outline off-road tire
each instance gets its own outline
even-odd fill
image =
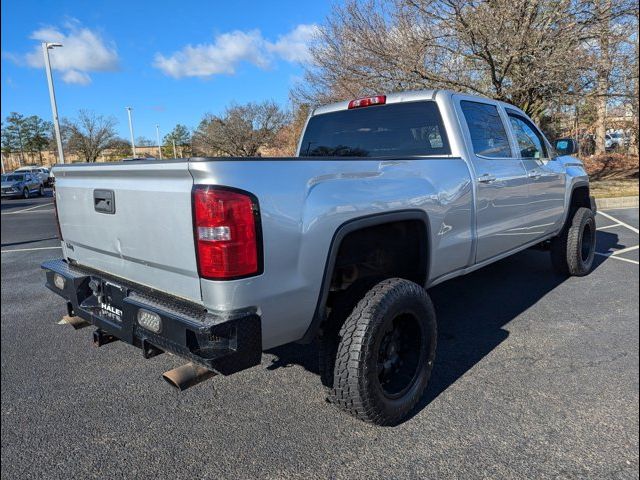
[[[560,234],[551,241],[551,261],[556,272],[564,276],[585,276],[591,272],[595,255],[596,237],[596,228],[595,215],[591,209],[581,207],[576,210],[565,226]]]
[[[397,425],[409,415],[423,395],[432,371],[436,348],[437,332],[435,311],[428,295],[422,287],[405,279],[393,278],[382,281],[369,290],[357,304],[340,329],[333,376],[333,385],[329,400],[348,413],[364,421],[380,425]],[[396,322],[412,326],[416,334],[410,337],[419,344],[417,348],[404,351],[400,365],[406,369],[402,362],[411,355],[412,359],[407,365],[416,364],[411,369],[410,380],[395,393],[386,391],[380,378],[380,365],[381,347],[389,334],[397,329]]]
[[[336,356],[340,339],[339,333],[344,323],[358,303],[370,289],[382,280],[382,277],[360,279],[345,290],[336,294],[331,311],[327,319],[323,324],[321,333],[319,337],[319,346],[318,350],[319,358],[319,371],[321,382],[326,389],[328,397],[335,395],[334,386],[334,369]]]

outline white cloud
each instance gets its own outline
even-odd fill
[[[208,76],[218,74],[233,74],[237,65],[241,62],[245,61],[261,67],[266,66],[268,62],[262,55],[262,46],[263,40],[259,31],[241,32],[240,30],[219,35],[212,44],[189,45],[167,57],[161,54],[156,54],[154,65],[168,75],[178,78],[186,76]]]
[[[301,24],[287,34],[281,37],[274,43],[267,46],[269,50],[287,61],[305,63],[310,61],[309,45],[318,31],[318,26],[313,24]]]
[[[77,84],[82,85],[87,85],[91,83],[91,78],[87,73],[76,70],[68,70],[63,72],[62,78],[65,83]]]
[[[234,74],[238,65],[244,61],[263,69],[268,68],[277,58],[290,62],[304,62],[309,60],[308,46],[317,30],[317,25],[298,25],[294,30],[278,38],[276,42],[267,41],[258,30],[254,30],[246,32],[236,31],[215,36],[213,43],[194,45],[188,45],[168,56],[158,53],[155,58],[154,65],[166,74],[175,78],[188,77],[206,77],[219,74]]]
[[[52,27],[46,27],[38,29],[31,34],[29,38],[42,42],[55,42],[63,44],[63,47],[50,50],[50,60],[53,69],[62,73],[62,80],[67,83],[86,85],[91,82],[90,72],[98,72],[116,71],[119,67],[119,58],[115,45],[104,40],[100,34],[82,26],[78,21],[73,20],[65,23],[64,28]],[[42,68],[44,63],[41,45],[36,45],[33,50],[22,57],[12,56],[19,62],[34,68]]]

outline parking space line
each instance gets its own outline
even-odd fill
[[[53,209],[44,209],[46,210],[42,210],[24,211],[19,213],[30,214],[36,214],[50,212],[56,211]],[[1,215],[7,215],[17,213],[19,212],[7,212],[9,213],[4,213]]]
[[[604,216],[604,217],[609,219],[620,224],[620,226],[622,226],[629,229],[637,234],[640,233],[638,229],[630,225],[625,223],[614,217],[604,212],[600,211],[596,212]]]
[[[38,205],[23,209],[11,212],[2,213],[2,215],[11,215],[25,212],[29,211],[46,206],[53,205],[53,202],[49,203],[47,203]]]
[[[634,264],[636,265],[640,265],[640,262],[639,262],[635,260],[629,259],[622,257],[616,256],[612,253],[602,253],[596,252],[595,255],[608,258],[622,261]]]
[[[31,248],[19,249],[1,250],[0,253],[1,253],[24,252],[42,250],[60,249],[63,247],[59,246],[54,246],[50,247],[37,247]]]
[[[622,226],[622,224],[618,223],[614,223],[616,224],[607,225],[600,227],[597,228],[598,231],[610,228],[613,228],[618,226]]]
[[[612,252],[612,255],[618,255],[624,253],[625,253],[636,250],[639,248],[639,244],[635,246],[629,247]]]

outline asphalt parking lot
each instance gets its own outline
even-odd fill
[[[40,262],[59,256],[51,197],[2,201],[1,434],[2,478],[336,478],[638,478],[638,287],[638,209],[612,210],[599,213],[597,269],[589,277],[563,280],[552,273],[547,252],[531,250],[430,290],[439,318],[438,360],[422,409],[398,428],[373,427],[347,416],[325,402],[317,372],[316,347],[289,345],[264,354],[262,365],[229,377],[219,376],[179,394],[160,379],[162,373],[184,362],[165,354],[145,361],[138,349],[116,342],[98,349],[91,346],[91,328],[74,331],[70,326],[56,324],[66,312],[64,302],[44,288]]]

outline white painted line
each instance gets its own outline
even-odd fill
[[[29,214],[38,214],[43,213],[56,211],[53,209],[46,209],[44,210],[37,210],[20,212],[20,213]],[[2,215],[10,215],[18,212],[9,212],[7,213],[2,213]]]
[[[629,259],[622,257],[613,256],[611,253],[607,254],[600,253],[596,252],[595,254],[599,256],[605,257],[626,262],[638,265],[640,264],[640,262],[639,262],[635,260]]]
[[[619,223],[615,223],[615,224],[608,225],[600,227],[597,228],[598,231],[602,230],[619,226],[623,225]]]
[[[625,227],[631,230],[637,234],[639,233],[639,230],[636,228],[623,222],[616,218],[604,212],[600,211],[598,211],[598,213],[611,220],[620,224],[620,225]]]
[[[636,250],[640,247],[637,245],[635,246],[629,247],[612,252],[611,255],[616,255],[629,252],[632,251]]]
[[[628,205],[630,206],[612,207],[608,207],[601,209],[604,210],[608,211],[615,210],[625,210],[636,209],[639,207],[636,205]]]
[[[60,249],[63,247],[59,246],[56,246],[52,247],[39,247],[31,248],[19,249],[1,250],[0,253],[24,252],[42,250]]]
[[[43,207],[44,206],[53,205],[53,202],[49,203],[47,203],[34,206],[28,208],[10,212],[2,213],[2,215],[11,215],[25,212],[39,208]]]

